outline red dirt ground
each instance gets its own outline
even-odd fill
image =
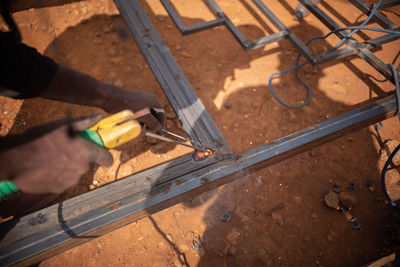
[[[39,266],[181,266],[186,264],[192,266],[352,266],[364,264],[385,254],[397,243],[385,229],[394,221],[392,209],[385,203],[379,180],[383,162],[380,158],[380,148],[372,126],[250,175],[243,171],[242,179],[205,193],[44,261]],[[295,64],[296,50],[288,40],[246,53],[224,26],[184,37],[177,30],[159,1],[149,0],[141,2],[222,133],[236,153],[243,152],[353,109],[393,90],[393,86],[361,59],[356,58],[345,62],[336,62],[315,67],[308,66],[299,71],[313,89],[313,99],[307,107],[297,110],[288,110],[275,101],[266,86],[270,74],[287,69]],[[119,30],[124,24],[111,0],[91,0],[62,6],[27,10],[15,13],[14,17],[23,35],[23,41],[63,65],[123,87],[147,90],[158,94],[169,115],[167,129],[183,134],[172,110],[134,41],[128,33],[126,40]],[[191,152],[188,148],[161,143],[155,144],[140,138],[112,152],[115,161],[111,169],[99,168],[83,178],[80,185],[67,191],[63,197],[72,197],[110,182]],[[76,106],[40,99],[18,101],[0,97],[0,135],[17,133],[39,124],[68,116],[77,116],[93,112],[93,108]],[[248,7],[254,8],[250,1],[219,0],[218,3],[249,40],[258,38],[277,30],[258,12],[250,13]],[[301,23],[292,19],[296,1],[292,0],[271,1],[269,6],[288,27],[305,42],[311,37],[329,32],[315,17],[309,16]],[[353,205],[353,213],[362,224],[360,231],[352,230],[344,216],[326,207],[323,202],[323,197],[336,183]],[[185,24],[189,25],[213,19],[212,15],[201,1],[173,0]],[[291,73],[273,82],[279,95],[288,103],[300,103],[306,96],[305,91]],[[326,1],[322,8],[347,25],[362,21],[365,17],[346,1]],[[382,138],[400,140],[398,118],[383,121]],[[375,53],[386,63],[392,62],[398,51],[400,41],[386,45]],[[315,54],[322,54],[339,41],[335,36],[326,41],[318,41],[310,45]],[[203,248],[196,251],[190,245],[199,235]],[[365,179],[372,180],[376,190],[372,193],[364,184]],[[225,223],[219,219],[225,212],[229,212],[233,218]],[[399,24],[400,18],[392,12],[383,13]],[[347,190],[351,181],[360,188],[354,192]],[[376,37],[380,34],[368,32],[367,37]],[[333,6],[341,13],[333,12],[328,6]]]

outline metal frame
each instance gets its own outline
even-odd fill
[[[126,178],[12,221],[0,225],[0,266],[18,264],[26,265],[35,263],[75,246],[177,203],[192,195],[226,183],[238,178],[235,174],[245,168],[248,174],[346,134],[394,115],[396,111],[396,97],[392,95],[365,105],[352,111],[238,155],[234,155],[200,100],[196,94],[143,9],[137,0],[114,0],[143,54],[187,133],[191,139],[218,147],[215,156],[201,162],[194,162],[190,154]],[[353,55],[361,55],[375,63],[370,50],[398,38],[385,35],[361,44],[351,40],[347,41],[349,46],[323,58],[309,57],[316,64]],[[212,27],[218,23],[229,25],[229,20],[212,0],[205,0],[219,16],[216,20],[185,28],[177,19],[176,25],[190,33]],[[280,35],[290,39],[301,50],[302,45],[296,43],[296,38],[286,28],[275,21]],[[278,20],[261,1],[253,0],[271,20]],[[321,17],[333,28],[337,25],[327,18],[317,7],[312,7],[313,13]],[[171,14],[172,8],[167,0],[161,0]],[[301,0],[306,6],[309,0]],[[233,35],[239,33],[231,28]],[[279,37],[272,35],[271,40]],[[260,38],[265,41],[269,37]],[[359,44],[363,47],[355,49]],[[256,44],[248,47],[254,48]]]

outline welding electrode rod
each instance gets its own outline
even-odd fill
[[[155,134],[150,132],[144,131],[142,131],[145,135],[150,137],[154,138],[168,142],[177,144],[182,145],[187,147],[192,148],[196,150],[201,150],[199,151],[203,150],[197,147],[180,142],[166,137]]]
[[[181,136],[176,134],[163,129],[164,130],[160,130],[165,133],[173,136],[180,139],[191,142],[192,143],[194,143],[198,145],[203,146],[203,145],[195,141]]]

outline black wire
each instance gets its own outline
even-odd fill
[[[400,149],[400,145],[398,145],[390,155],[387,160],[382,171],[381,181],[382,183],[382,189],[388,201],[390,202],[391,206],[396,206],[398,205],[394,202],[393,202],[388,193],[386,188],[385,179],[386,174],[388,167],[391,162],[393,158],[397,153]]]

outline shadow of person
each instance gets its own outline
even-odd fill
[[[375,185],[379,184],[379,171],[376,165],[378,155],[373,146],[372,134],[367,129],[353,134],[347,139],[343,138],[268,168],[251,173],[244,170],[237,175],[244,177],[219,189],[207,192],[183,203],[194,211],[185,211],[185,216],[195,216],[207,201],[209,207],[201,216],[206,228],[201,237],[204,251],[198,266],[247,266],[310,265],[316,263],[339,265],[355,265],[364,263],[380,254],[383,250],[385,235],[375,230],[383,223],[390,220],[390,209],[375,200],[380,195],[364,189],[354,195],[348,191],[348,184],[352,182],[362,186],[366,176],[373,177]],[[192,77],[190,66],[182,64],[183,71],[194,80],[197,92],[235,152],[241,152],[305,128],[352,109],[360,104],[349,105],[342,101],[334,101],[329,93],[336,94],[338,82],[334,82],[327,88],[322,87],[326,70],[321,66],[308,66],[299,70],[299,75],[304,78],[313,90],[313,98],[309,106],[296,110],[288,110],[279,105],[266,90],[265,84],[259,83],[249,87],[240,87],[226,93],[225,102],[229,101],[229,107],[217,107],[214,102],[222,88],[226,85],[227,77],[243,81],[243,76],[237,75],[239,69],[245,69],[253,66],[260,56],[260,50],[251,51],[246,55],[234,44],[228,44],[224,38],[233,39],[223,34],[224,30],[214,29],[214,33],[202,33],[202,37],[193,37],[190,43],[195,39],[199,47],[203,47],[200,39],[212,40],[211,56],[223,62],[224,70],[213,69],[215,76],[207,70],[207,64],[193,56],[196,66],[202,66],[203,73],[196,69],[197,77]],[[342,195],[353,200],[353,213],[362,221],[362,233],[352,229],[345,218],[338,213],[323,207],[322,198],[332,188],[333,184],[338,184],[343,191]],[[277,93],[286,103],[299,104],[307,98],[306,91],[292,73],[273,81]],[[297,52],[288,40],[279,42],[278,70],[283,71],[294,65]],[[289,28],[305,41],[312,37],[323,34],[318,28],[303,21],[300,25]],[[327,42],[320,41],[310,45],[315,54],[321,54],[331,48]],[[201,225],[189,225],[181,221],[182,228],[195,229]],[[209,79],[213,87],[203,91],[204,85]],[[229,212],[231,219],[225,222],[220,217]],[[274,72],[269,66],[265,66],[265,75]],[[213,47],[218,47],[218,52],[213,53]],[[188,48],[188,53],[197,54]],[[209,57],[204,56],[204,61],[209,61]]]
[[[349,181],[361,185],[365,176],[378,177],[376,166],[376,154],[370,132],[366,130],[353,134],[351,140],[341,139],[270,167],[253,173],[244,170],[237,174],[243,178],[225,186],[185,201],[186,208],[182,212],[182,217],[191,218],[180,222],[183,233],[188,236],[191,231],[201,232],[202,255],[198,266],[228,265],[237,266],[294,265],[311,265],[317,262],[335,265],[352,265],[365,262],[366,258],[379,254],[382,250],[382,234],[375,230],[387,218],[388,212],[383,203],[374,200],[377,194],[360,190],[356,193],[357,199],[354,211],[363,223],[363,232],[352,231],[343,216],[325,208],[320,199],[336,182],[346,194]],[[322,67],[307,67],[299,71],[305,77],[313,89],[313,99],[308,107],[297,110],[287,110],[278,104],[266,89],[264,76],[272,72],[285,70],[294,64],[297,53],[288,40],[279,41],[279,47],[261,49],[245,52],[226,29],[221,27],[182,38],[178,32],[168,27],[173,24],[163,16],[155,16],[145,4],[146,10],[200,98],[235,152],[239,153],[277,139],[355,107],[332,100],[320,84],[325,75]],[[70,29],[59,37],[46,51],[46,55],[54,58],[64,65],[92,75],[106,82],[124,77],[123,82],[133,88],[149,90],[156,93],[166,106],[166,100],[152,75],[135,45],[127,44],[112,37],[110,32],[103,29],[111,23],[112,18],[101,16],[90,19],[84,24]],[[305,93],[290,74],[274,82],[278,93],[285,101],[296,103],[305,99]],[[44,109],[54,112],[53,116],[64,116],[66,108],[57,103],[36,104],[29,100],[22,108],[17,121],[22,121],[36,110],[42,114]],[[304,22],[290,29],[306,39],[322,33],[318,28]],[[143,140],[136,140],[121,149],[129,151],[129,156],[137,156],[139,152],[148,149]],[[264,32],[253,25],[239,27],[247,36],[258,38]],[[104,51],[109,60],[102,59],[91,46],[100,46],[109,44]],[[320,42],[311,46],[317,55],[326,50],[328,44]],[[72,107],[70,113],[79,116],[84,108]],[[220,219],[226,211],[233,217],[225,223]],[[203,212],[199,212],[204,203],[212,201],[211,205]],[[186,24],[202,22],[197,19],[184,19]],[[140,78],[131,74],[141,72]],[[157,226],[155,215],[151,222]],[[251,70],[258,63],[258,71]],[[204,232],[199,226],[205,223]],[[230,103],[229,108],[225,105],[228,99]],[[161,227],[156,227],[157,231],[162,232]],[[100,25],[95,27],[93,21]]]

